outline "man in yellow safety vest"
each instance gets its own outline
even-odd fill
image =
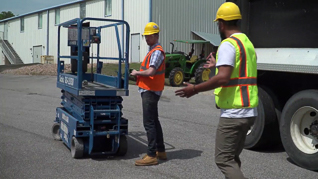
[[[240,11],[238,6],[231,2],[226,2],[220,6],[217,12],[215,21],[217,21],[220,34],[222,41],[218,49],[216,57],[216,62],[213,57],[207,61],[206,68],[217,67],[215,76],[203,83],[197,85],[187,84],[187,87],[176,91],[176,95],[188,98],[200,92],[206,91],[214,89],[215,99],[216,104],[221,110],[221,114],[216,134],[215,151],[215,162],[227,179],[243,179],[244,176],[240,169],[241,163],[239,156],[243,149],[247,132],[253,124],[257,114],[258,97],[257,78],[257,71],[256,54],[253,45],[247,36],[241,32],[238,25],[238,21],[242,19]]]

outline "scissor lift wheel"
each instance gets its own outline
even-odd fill
[[[82,138],[78,138],[74,137],[72,138],[71,147],[71,153],[72,157],[78,159],[78,158],[82,158],[84,153],[84,144]]]
[[[120,138],[120,142],[119,147],[117,153],[118,156],[124,156],[127,152],[128,146],[127,139],[125,135],[122,135]]]
[[[61,141],[60,132],[60,124],[58,123],[54,123],[52,127],[52,135],[54,139],[54,140]]]

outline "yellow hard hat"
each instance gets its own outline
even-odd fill
[[[232,2],[224,2],[219,8],[216,14],[216,19],[213,21],[216,21],[220,19],[225,20],[223,21],[228,21],[242,19],[242,18],[239,7],[234,3]]]
[[[143,35],[150,35],[154,34],[159,33],[160,29],[159,31],[159,27],[156,23],[152,22],[149,22],[145,27]]]

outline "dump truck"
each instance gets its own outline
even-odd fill
[[[318,170],[318,85],[317,81],[318,77],[318,34],[315,29],[318,25],[318,1],[282,0],[233,0],[240,8],[243,18],[240,22],[241,29],[250,39],[253,43],[256,51],[257,57],[259,96],[258,117],[250,131],[248,132],[245,144],[245,148],[250,149],[269,147],[281,142],[290,159],[299,166],[311,170]]]

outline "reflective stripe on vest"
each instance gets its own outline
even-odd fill
[[[246,77],[247,75],[246,69],[247,71],[246,64],[246,54],[245,49],[241,41],[237,38],[233,36],[230,37],[230,38],[236,41],[237,44],[240,50],[240,73],[239,71],[240,77]]]
[[[224,87],[231,87],[245,85],[257,85],[257,79],[253,77],[252,78],[248,78],[242,79],[243,78],[239,79],[241,78],[237,79],[233,78],[234,79],[230,79],[229,83],[226,83],[228,84],[221,86]]]

